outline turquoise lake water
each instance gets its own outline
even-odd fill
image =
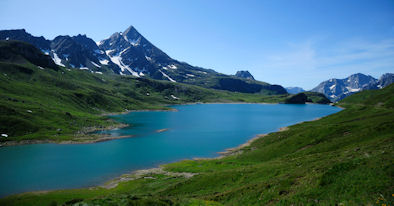
[[[223,151],[227,148],[235,147],[244,143],[256,135],[275,131],[282,127],[328,115],[340,111],[339,108],[326,105],[297,105],[275,104],[198,104],[173,106],[178,112],[161,112],[157,111],[143,112],[133,112],[128,114],[112,116],[117,120],[132,125],[129,127],[116,130],[104,131],[113,136],[136,135],[132,138],[122,139],[92,144],[72,144],[68,145],[50,144],[41,144],[0,147],[0,196],[2,196],[29,191],[87,187],[101,184],[111,179],[134,170],[155,167],[161,164],[197,157],[213,157],[218,156],[217,152]],[[156,131],[162,129],[168,129],[167,131],[158,133]]]

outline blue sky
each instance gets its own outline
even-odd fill
[[[51,39],[58,35],[70,35],[85,34],[97,41],[107,38],[116,31],[124,31],[128,26],[132,25],[151,42],[175,59],[197,66],[214,69],[225,74],[233,74],[238,70],[248,70],[259,80],[286,86],[300,86],[310,90],[322,81],[331,78],[343,78],[357,72],[369,74],[377,78],[385,72],[394,72],[394,0],[286,0],[255,0],[203,0],[197,1],[173,0],[107,1],[77,0],[58,1],[50,0],[1,0],[0,5],[0,29],[11,29],[24,28],[33,35],[45,37]]]

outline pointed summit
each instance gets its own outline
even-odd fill
[[[123,34],[127,35],[129,33],[135,33],[140,35],[138,31],[137,31],[132,25],[128,27],[123,33]]]
[[[122,35],[126,41],[130,42],[133,46],[135,46],[139,44],[144,37],[132,26],[129,26],[122,34]]]

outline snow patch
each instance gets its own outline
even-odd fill
[[[109,56],[110,56],[110,52],[111,53],[116,50],[114,49],[110,50],[106,50],[105,53]]]
[[[44,70],[44,68],[40,66],[38,66],[39,69]]]
[[[362,89],[359,88],[356,88],[346,87],[347,90],[351,92],[358,92]]]
[[[149,61],[153,60],[150,58],[152,57],[145,56],[145,58]]]
[[[195,75],[191,74],[185,74],[189,77],[195,77]]]
[[[329,87],[330,89],[331,90],[332,90],[337,86],[335,84]]]
[[[166,67],[162,67],[162,69],[166,70],[171,69],[177,69],[177,67],[176,66],[172,64],[173,65],[167,65]]]
[[[123,71],[124,72],[126,70],[130,72],[133,76],[139,77],[138,73],[132,70],[129,66],[124,64],[122,61],[122,59],[121,54],[127,50],[128,49],[130,48],[127,48],[125,49],[118,54],[120,55],[115,56],[111,56],[109,55],[110,58],[112,62],[113,62],[118,65],[121,69],[121,75],[124,75]],[[111,52],[108,51],[114,51],[112,50],[108,50],[106,51],[107,55]]]
[[[66,67],[65,66],[65,65],[61,63],[61,60],[55,52],[53,52],[53,58],[52,58],[55,63],[56,64],[60,66]]]
[[[173,99],[178,100],[179,98],[173,95],[170,95]]]
[[[160,70],[159,70],[162,74],[162,75],[172,82],[177,82],[171,78],[166,74],[162,71]]]
[[[146,75],[142,72],[139,72],[139,76],[144,76]]]
[[[104,74],[101,72],[97,72],[97,71],[94,73],[99,74]]]
[[[7,38],[4,40],[8,41],[9,39],[9,37],[5,37]]]
[[[104,65],[108,65],[109,61],[106,59],[101,59],[100,61],[99,59],[100,64]]]
[[[92,61],[90,62],[96,67],[101,68],[101,66]]]
[[[132,40],[130,41],[131,40],[127,41],[134,46],[138,46],[140,42],[141,38],[139,37],[140,38]]]
[[[1,134],[2,137],[8,137],[8,135],[6,134]]]

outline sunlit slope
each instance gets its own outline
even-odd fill
[[[11,205],[59,205],[63,204],[108,205],[252,205],[343,205],[393,204],[393,156],[394,122],[393,99],[394,84],[384,89],[373,91],[365,91],[344,99],[339,105],[347,109],[316,121],[306,122],[292,126],[288,130],[269,134],[253,142],[250,146],[243,148],[241,153],[220,159],[210,160],[188,160],[166,165],[164,169],[173,173],[147,173],[141,176],[134,180],[123,182],[113,189],[100,188],[56,191],[47,193],[30,193],[12,196],[1,200],[0,204]],[[196,174],[191,177],[187,175],[177,176],[173,174]]]

